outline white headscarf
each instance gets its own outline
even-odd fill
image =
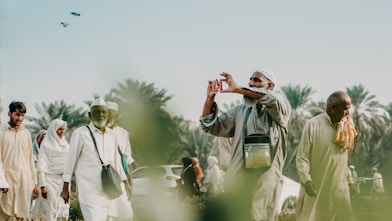
[[[50,124],[47,130],[47,134],[41,144],[40,151],[38,159],[37,168],[37,172],[43,172],[51,174],[62,174],[65,160],[67,153],[69,150],[69,145],[64,136],[61,138],[57,135],[56,131],[63,125],[65,125],[65,130],[67,127],[67,122],[59,119],[54,119]]]

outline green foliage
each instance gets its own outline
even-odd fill
[[[199,158],[199,164],[202,168],[206,168],[208,167],[207,160],[208,156],[212,155],[217,156],[218,156],[218,147],[216,139],[213,135],[205,133],[200,127],[195,127],[197,128],[192,129],[187,133],[186,138],[185,137],[186,142],[183,147],[186,156],[195,157]]]
[[[302,129],[307,119],[309,119],[311,115],[306,108],[308,104],[311,100],[311,95],[315,93],[312,87],[308,86],[302,87],[300,85],[296,85],[288,84],[290,85],[281,87],[281,90],[285,96],[288,100],[292,108],[289,125],[288,141],[287,148],[287,159],[284,168],[284,173],[289,177],[294,180],[299,180],[295,164],[295,159],[302,132]]]
[[[360,174],[367,174],[371,167],[379,165],[381,162],[384,151],[386,146],[382,145],[387,140],[388,124],[390,128],[390,117],[385,107],[375,100],[375,96],[370,94],[363,85],[356,85],[346,89],[351,99],[352,103],[351,113],[350,114],[355,124],[358,135],[355,141],[355,148],[349,155],[350,164],[355,164],[359,175]]]
[[[79,202],[77,197],[77,193],[73,191],[70,191],[70,205],[69,216],[69,220],[75,221],[78,220],[83,220],[83,216],[80,207]]]
[[[29,122],[26,127],[31,130],[32,134],[36,134],[39,130],[43,129],[47,129],[52,120],[57,119],[61,119],[67,122],[67,131],[66,136],[69,140],[70,135],[74,129],[78,128],[82,125],[87,125],[90,121],[88,117],[87,111],[80,107],[77,108],[75,105],[67,105],[64,100],[63,100],[53,102],[48,104],[44,102],[35,105],[35,108],[40,116],[38,117],[34,117],[26,116],[26,118]]]
[[[153,84],[127,79],[123,83],[119,83],[117,88],[112,89],[106,97],[118,103],[120,115],[119,120],[119,125],[129,131],[133,154],[138,165],[155,164],[165,164],[179,162],[178,154],[183,152],[182,148],[185,142],[184,138],[189,127],[189,123],[185,121],[182,117],[172,116],[166,109],[166,104],[173,96],[166,96],[166,90],[163,89],[159,90]]]

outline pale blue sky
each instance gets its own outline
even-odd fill
[[[275,72],[279,80],[279,85],[295,84],[312,86],[317,92],[314,96],[315,100],[325,99],[331,92],[362,83],[371,93],[376,95],[376,99],[385,104],[392,102],[390,85],[392,68],[392,3],[388,1],[271,1],[246,1],[200,0],[196,1],[132,0],[0,0],[0,94],[4,110],[13,99],[27,102],[29,113],[34,115],[34,104],[44,102],[48,103],[63,99],[68,103],[82,105],[82,101],[91,99],[93,93],[104,94],[124,80],[130,78],[153,83],[159,88],[167,88],[167,94],[175,96],[168,104],[169,110],[190,120],[197,121],[203,105],[207,80],[216,78],[221,71],[232,73],[239,83],[245,84],[253,71],[259,68],[266,68]],[[228,103],[241,97],[221,93],[217,98],[219,103]],[[81,17],[70,16],[71,10],[79,12]],[[61,26],[60,22],[70,23],[66,29]],[[0,116],[7,119],[5,111]]]

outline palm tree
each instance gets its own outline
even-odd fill
[[[47,129],[51,121],[55,119],[61,119],[67,122],[67,131],[66,136],[69,140],[70,135],[74,129],[78,128],[82,125],[87,125],[90,121],[88,117],[87,110],[85,110],[81,107],[76,107],[74,104],[70,105],[66,104],[64,100],[63,100],[53,102],[48,104],[44,102],[35,105],[35,108],[40,116],[36,117],[26,116],[26,119],[30,122],[25,126],[30,129],[33,134],[37,133],[40,129]]]
[[[365,88],[363,85],[356,85],[346,89],[347,93],[351,98],[352,106],[351,116],[355,124],[358,135],[356,138],[355,148],[352,154],[349,154],[349,158],[352,164],[357,164],[359,172],[366,172],[370,167],[379,163],[381,147],[380,146],[380,141],[385,135],[385,129],[384,125],[388,123],[387,119],[385,118],[386,110],[379,102],[375,100],[375,95],[371,95]]]
[[[202,127],[197,127],[192,129],[191,129],[187,135],[186,140],[185,146],[183,147],[185,152],[188,156],[195,157],[199,158],[199,163],[202,168],[207,168],[207,157],[211,155],[218,156],[218,147],[215,136],[206,133],[200,128]]]
[[[311,100],[311,95],[315,93],[315,90],[311,87],[307,85],[303,87],[299,85],[294,85],[290,84],[282,87],[280,89],[289,101],[292,108],[289,127],[289,138],[287,147],[288,149],[288,153],[287,160],[284,167],[284,173],[289,177],[295,180],[298,180],[298,175],[296,170],[295,159],[298,146],[301,136],[304,125],[307,119],[312,116],[311,112],[307,112],[306,106]]]
[[[161,164],[170,163],[177,160],[173,156],[179,157],[172,153],[182,153],[181,148],[185,142],[184,138],[186,131],[186,123],[182,117],[176,117],[171,115],[166,109],[166,103],[173,97],[167,95],[164,89],[158,90],[153,84],[149,84],[135,80],[127,79],[123,83],[119,83],[116,88],[112,89],[107,96],[112,100],[118,102],[120,111],[119,125],[130,132],[132,149],[135,160],[139,165],[152,164]]]

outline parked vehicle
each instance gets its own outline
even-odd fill
[[[177,180],[179,180],[180,176],[183,166],[181,165],[158,165],[156,166],[143,166],[138,168],[133,171],[132,175],[133,183],[132,187],[133,191],[133,195],[140,196],[146,196],[151,194],[157,191],[164,191],[168,193],[175,193],[177,185]]]

